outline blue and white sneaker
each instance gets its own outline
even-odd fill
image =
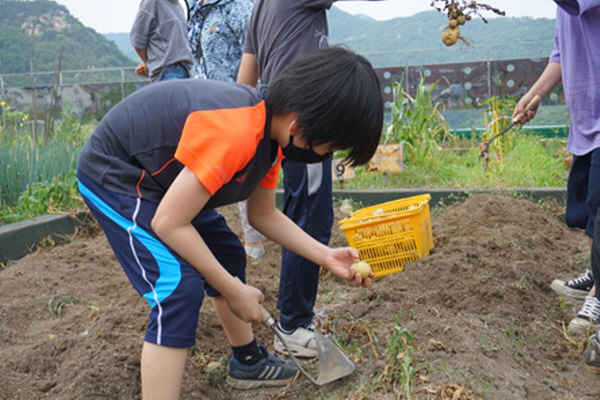
[[[293,362],[284,360],[273,353],[268,351],[264,345],[259,345],[260,350],[264,357],[254,365],[249,366],[241,363],[233,357],[230,358],[228,374],[226,381],[230,386],[236,389],[250,389],[268,386],[284,386],[293,381],[298,371]]]

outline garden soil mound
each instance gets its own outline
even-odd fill
[[[396,399],[409,388],[412,399],[595,399],[600,397],[600,379],[586,370],[581,358],[586,339],[566,336],[562,328],[574,315],[582,303],[564,301],[549,289],[552,279],[574,277],[589,265],[589,242],[581,231],[569,229],[557,218],[541,211],[540,206],[530,201],[497,195],[479,194],[435,212],[432,218],[435,247],[430,256],[407,265],[404,271],[376,280],[370,288],[357,289],[323,271],[317,304],[326,314],[321,327],[333,330],[357,365],[353,375],[319,388],[301,377],[287,387],[237,391],[223,384],[223,373],[230,350],[209,301],[204,302],[199,322],[196,347],[189,352],[181,399],[328,398],[353,399]],[[102,234],[91,239],[76,238],[70,243],[31,254],[0,272],[0,399],[140,399],[139,358],[149,308],[132,289]],[[275,316],[280,252],[275,244],[266,240],[267,254],[258,262],[248,259],[248,281],[265,293],[265,305]],[[220,208],[234,230],[242,234],[236,205]],[[259,341],[272,348],[273,334],[262,325],[254,330]],[[345,237],[335,223],[332,246],[346,245]],[[387,349],[401,344],[405,348],[391,356]],[[344,217],[337,210],[336,221]]]

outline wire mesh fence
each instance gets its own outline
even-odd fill
[[[388,111],[392,100],[392,84],[399,81],[408,95],[414,96],[416,88],[423,82],[432,87],[432,100],[438,102],[441,110],[474,110],[491,96],[518,96],[526,92],[541,74],[548,62],[548,58],[530,58],[495,60],[491,58],[492,46],[471,49],[481,61],[469,61],[450,64],[423,64],[419,63],[427,49],[405,51],[407,65],[375,68],[380,80],[382,93]],[[40,72],[25,74],[0,74],[0,102],[15,110],[34,115],[41,119],[52,107],[54,111],[68,107],[71,115],[81,119],[88,115],[100,118],[114,105],[142,86],[149,84],[149,80],[134,74],[135,67]],[[544,101],[544,105],[564,107],[564,94],[560,85]],[[378,53],[364,54],[370,58],[376,57]]]

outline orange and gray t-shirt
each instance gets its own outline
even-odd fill
[[[228,82],[189,79],[160,82],[138,90],[111,109],[100,122],[84,147],[79,158],[79,169],[92,180],[107,190],[134,197],[139,197],[158,203],[183,166],[190,168],[212,196],[204,209],[212,208],[246,199],[258,185],[272,190],[276,187],[281,155],[278,144],[270,139],[271,117],[264,99],[265,87],[255,88]]]

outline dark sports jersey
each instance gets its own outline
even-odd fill
[[[212,195],[204,209],[212,208],[246,199],[258,184],[271,190],[276,187],[281,155],[278,144],[270,139],[271,118],[264,100],[265,87],[254,88],[233,83],[205,80],[186,79],[154,83],[137,91],[112,108],[100,122],[81,152],[79,163],[80,170],[92,180],[108,190],[158,203],[185,164]]]

